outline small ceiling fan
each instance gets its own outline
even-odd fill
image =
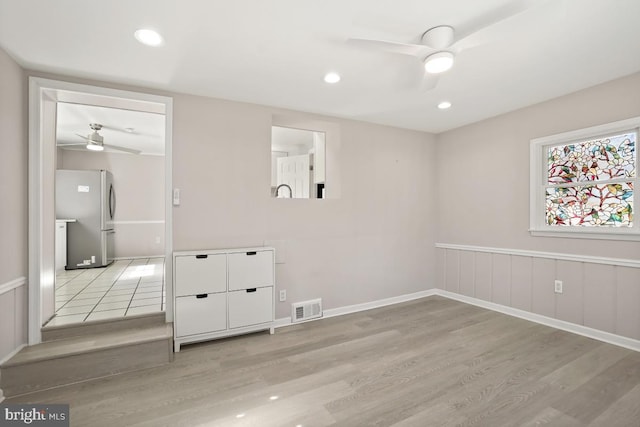
[[[351,38],[346,41],[350,44],[367,48],[385,50],[389,52],[417,57],[422,62],[425,73],[422,80],[422,90],[431,90],[437,85],[438,75],[448,70],[453,66],[456,55],[462,51],[478,44],[471,36],[482,30],[521,13],[542,1],[539,0],[515,0],[476,18],[457,28],[449,25],[441,25],[433,27],[424,32],[420,39],[420,44],[411,44],[392,41],[358,38]]]
[[[103,125],[96,123],[90,123],[89,127],[94,131],[87,136],[76,134],[78,137],[83,138],[86,142],[86,148],[93,151],[103,151],[105,147],[111,149],[140,155],[141,151],[125,147],[104,143],[104,137],[98,133],[103,127]],[[57,146],[63,146],[85,145],[85,143],[62,143]]]

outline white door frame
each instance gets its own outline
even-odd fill
[[[50,175],[51,166],[45,163],[53,161],[51,154],[55,148],[47,146],[52,141],[46,141],[43,132],[45,123],[53,118],[44,116],[45,100],[62,101],[73,99],[77,102],[81,103],[122,108],[125,104],[141,111],[164,112],[165,116],[165,279],[166,301],[172,301],[172,185],[172,98],[163,96],[107,88],[34,77],[29,77],[29,218],[28,342],[30,346],[41,342],[42,309],[41,288],[47,286],[53,286],[55,279],[54,248],[50,237],[44,230],[54,230],[55,222],[55,213],[54,206],[51,202],[54,192],[54,177]],[[173,318],[173,304],[166,304],[166,321],[171,322]]]

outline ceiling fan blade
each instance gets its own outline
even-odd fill
[[[456,33],[453,45],[484,29],[513,17],[529,9],[535,5],[541,2],[541,0],[518,0],[511,1],[500,7],[492,10],[476,18],[464,25],[456,28]]]
[[[106,148],[110,148],[110,149],[122,151],[127,152],[133,154],[141,154],[141,151],[124,147],[108,144],[101,144]]]
[[[131,128],[124,128],[116,127],[108,125],[102,125],[102,128],[111,131],[120,132],[133,135],[137,135],[140,133]],[[127,130],[127,129],[131,129],[132,130]]]
[[[407,44],[390,41],[355,38],[347,38],[347,43],[356,46],[360,46],[369,49],[385,50],[389,52],[420,57],[434,50],[424,45]]]
[[[425,72],[425,76],[424,79],[423,79],[419,89],[424,92],[434,89],[437,85],[439,81],[439,76],[435,76],[430,74],[428,75],[427,76]]]
[[[86,142],[58,142],[57,141],[56,146],[60,147],[69,146],[81,146],[86,145]]]
[[[90,138],[84,135],[78,134],[76,133],[75,135],[85,140],[86,141],[93,141]]]

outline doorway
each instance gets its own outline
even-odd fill
[[[107,280],[111,281],[111,289],[121,277],[123,286],[116,291],[130,290],[134,274],[139,275],[136,287],[144,283],[149,297],[166,290],[166,300],[171,301],[172,208],[170,202],[171,187],[172,99],[167,97],[31,77],[29,81],[30,97],[29,124],[30,128],[29,165],[30,184],[29,189],[30,208],[29,213],[29,344],[35,344],[41,341],[40,328],[53,317],[60,305],[56,306],[56,272],[61,273],[60,265],[56,266],[55,245],[61,240],[54,235],[58,225],[56,221],[55,175],[60,166],[66,169],[107,169],[99,163],[110,157],[112,168],[122,168],[116,164],[131,163],[132,159],[117,162],[112,159],[126,159],[122,155],[134,156],[138,155],[128,151],[123,138],[107,137],[106,129],[98,127],[100,145],[104,142],[105,154],[103,159],[86,157],[86,147],[95,143],[91,135],[95,125],[95,120],[85,124],[87,130],[86,136],[79,130],[78,135],[67,138],[68,147],[58,148],[58,115],[63,113],[62,107],[72,109],[80,105],[93,109],[163,116],[164,156],[161,161],[164,166],[164,181],[161,186],[162,200],[160,207],[163,211],[164,219],[146,220],[161,230],[153,240],[157,247],[157,253],[147,253],[143,256],[120,257],[103,270],[78,268],[77,264],[61,271],[66,283],[58,283],[60,289],[82,273],[87,276],[81,282],[94,285],[94,302],[99,287],[106,291]],[[132,234],[124,228],[135,226],[135,220],[123,219],[119,225],[117,219],[109,226],[122,228],[123,236]],[[121,307],[124,292],[114,292],[103,303]],[[160,290],[155,289],[160,269],[165,279]],[[76,288],[70,287],[66,291],[80,293],[80,280],[75,281]],[[58,165],[60,150],[68,151],[69,155]],[[170,304],[165,311],[167,321],[171,321],[173,315]],[[137,131],[122,124],[122,133]],[[142,313],[144,309],[131,310]],[[108,146],[116,146],[115,151]],[[96,313],[96,319],[102,316]],[[85,167],[78,167],[89,162]],[[70,220],[74,218],[60,218]]]

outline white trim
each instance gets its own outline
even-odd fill
[[[12,358],[24,348],[28,345],[23,343],[24,344],[21,344],[15,349],[12,352],[0,359],[0,365],[2,365],[6,362],[10,360]]]
[[[129,220],[125,220],[123,221],[110,221],[109,224],[116,225],[131,225],[150,224],[165,224],[165,220],[135,220],[127,221]]]
[[[0,295],[1,295],[26,284],[26,278],[24,277],[20,277],[13,280],[0,285]]]
[[[532,138],[531,143],[539,145],[562,144],[573,142],[586,138],[597,137],[620,131],[632,129],[638,127],[640,123],[640,116],[638,116],[622,120],[570,131],[533,139]]]
[[[605,240],[632,241],[640,241],[640,233],[631,231],[625,232],[614,232],[615,230],[595,230],[583,231],[585,228],[579,230],[574,228],[567,227],[563,227],[556,230],[546,229],[530,229],[529,231],[532,236],[537,237],[575,238]]]
[[[273,324],[273,328],[278,328],[316,321],[327,318],[359,312],[431,296],[439,296],[484,308],[490,310],[569,332],[632,350],[640,352],[640,340],[633,339],[556,319],[510,307],[474,298],[439,289],[432,289],[424,291],[360,304],[352,305],[333,309],[325,310],[322,318],[312,319],[305,322],[292,323],[290,317],[276,319]]]
[[[43,224],[47,224],[50,218],[54,218],[51,208],[43,206],[45,192],[53,191],[53,182],[43,177],[45,147],[42,140],[41,129],[43,119],[41,111],[44,100],[68,100],[74,97],[81,97],[86,104],[95,104],[108,101],[115,108],[122,108],[125,103],[135,103],[135,109],[165,114],[165,257],[167,273],[166,278],[168,290],[167,299],[172,299],[171,287],[172,279],[171,271],[172,235],[172,136],[173,102],[171,97],[139,92],[120,90],[103,87],[73,83],[30,76],[29,81],[29,233],[28,319],[28,340],[31,345],[41,342],[41,330],[42,320],[40,291],[43,280],[49,280],[54,271],[53,258],[53,247],[43,245]],[[167,305],[166,321],[172,321],[172,305]]]
[[[165,258],[164,254],[158,254],[156,255],[136,256],[119,257],[115,257],[113,258],[115,261],[126,260],[145,259],[148,258]]]
[[[529,312],[495,303],[482,300],[438,289],[437,295],[462,302],[519,318],[572,333],[640,352],[640,340],[633,339],[587,327]]]
[[[437,295],[438,289],[429,289],[429,290],[408,294],[388,298],[369,302],[346,306],[326,310],[325,309],[321,318],[308,320],[308,322],[344,315],[350,314],[396,304],[436,295]],[[276,319],[273,325],[274,328],[278,328],[293,325],[290,317]],[[307,321],[303,322],[297,322],[294,324],[306,323]]]
[[[601,257],[572,254],[557,253],[537,251],[513,249],[484,247],[463,245],[436,243],[436,248],[469,251],[501,254],[542,258],[580,262],[620,266],[636,268],[640,268],[640,260]]]
[[[173,176],[172,155],[173,151],[172,147],[173,123],[173,98],[167,98],[165,105],[165,205],[165,230],[164,234],[165,250],[165,261],[164,265],[165,271],[164,284],[166,292],[165,301],[173,301],[174,297],[173,282],[173,207]],[[165,319],[167,323],[173,322],[174,316],[174,303],[165,304]]]
[[[15,349],[10,353],[1,359],[0,360],[0,366],[12,358],[18,353],[25,347],[26,347],[26,344],[21,344]],[[5,399],[2,389],[0,389],[0,403],[2,403]]]

